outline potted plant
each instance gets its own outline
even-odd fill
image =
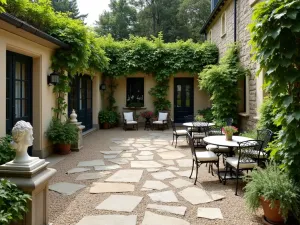
[[[238,132],[238,129],[236,127],[232,126],[225,126],[222,128],[222,132],[225,134],[227,142],[228,141],[232,141],[232,137],[234,133]]]
[[[194,119],[196,120],[194,121],[200,122],[204,122],[205,120],[204,116],[199,114],[197,115],[196,115]]]
[[[71,145],[72,144],[76,143],[78,140],[78,129],[76,125],[67,122],[63,122],[58,119],[53,119],[51,122],[49,127],[46,133],[46,135],[49,139],[55,146],[56,149],[59,154],[66,154],[70,153]]]
[[[248,182],[244,189],[245,189],[245,193],[244,197],[247,205],[250,210],[255,211],[261,205],[263,208],[265,219],[268,222],[272,224],[282,224],[287,218],[289,212],[293,212],[299,219],[300,189],[295,183],[289,176],[287,172],[281,169],[276,163],[272,162],[267,164],[265,169],[258,168],[253,170],[250,175],[245,176],[244,180]]]
[[[107,110],[101,110],[98,114],[99,127],[100,129],[100,124],[102,124],[103,129],[107,129],[109,128],[109,124],[110,118],[109,111]]]
[[[151,121],[149,120],[153,117],[154,113],[151,111],[144,111],[140,113],[140,116],[146,119],[146,121]]]

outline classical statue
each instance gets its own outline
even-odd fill
[[[11,143],[12,147],[16,150],[16,156],[14,160],[13,159],[13,163],[27,163],[31,161],[32,161],[32,157],[29,156],[27,152],[28,148],[29,147],[33,145],[33,139],[34,141],[33,134],[33,128],[30,123],[23,121],[18,121],[15,125],[12,130],[12,134],[13,140]]]

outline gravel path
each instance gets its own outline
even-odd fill
[[[49,191],[49,212],[50,222],[54,225],[76,225],[83,217],[93,215],[107,215],[111,214],[128,215],[137,215],[137,225],[142,224],[145,211],[150,211],[157,214],[180,218],[187,221],[192,225],[201,224],[219,224],[240,225],[261,224],[262,211],[258,211],[256,216],[247,211],[243,197],[243,192],[240,187],[239,192],[239,196],[235,196],[235,182],[229,180],[225,186],[219,182],[217,176],[213,176],[207,172],[208,168],[202,165],[199,170],[197,187],[202,188],[206,191],[214,191],[221,192],[225,195],[225,199],[197,205],[193,205],[185,200],[178,192],[186,188],[177,189],[169,182],[179,178],[192,182],[195,180],[186,177],[182,177],[176,174],[177,171],[170,171],[176,175],[176,178],[168,179],[161,181],[170,187],[161,191],[173,190],[179,201],[178,203],[167,203],[153,202],[147,194],[160,191],[140,191],[146,180],[155,180],[151,175],[151,173],[144,169],[142,177],[138,183],[134,183],[135,187],[135,191],[126,193],[117,193],[144,197],[138,205],[131,213],[109,211],[94,209],[104,200],[114,193],[90,194],[89,189],[93,182],[102,182],[118,170],[113,170],[111,174],[97,180],[75,180],[78,175],[83,173],[67,174],[65,173],[69,170],[75,168],[80,161],[104,159],[104,155],[99,151],[110,151],[109,146],[120,146],[112,141],[113,138],[123,138],[127,140],[131,138],[152,138],[151,143],[155,142],[159,139],[170,142],[172,135],[171,130],[165,131],[146,131],[142,130],[136,131],[124,131],[118,128],[108,130],[102,130],[95,132],[84,138],[84,148],[79,152],[74,152],[70,154],[63,160],[53,166],[57,171],[56,175],[50,180],[50,185],[60,182],[67,182],[86,185],[87,187],[69,196],[62,195],[53,191]],[[183,206],[188,207],[184,216],[176,215],[146,208],[148,204],[163,204],[172,206]],[[197,218],[197,211],[198,207],[220,208],[224,218],[223,220],[212,220],[201,218]],[[191,152],[182,136],[178,142],[177,150],[187,156],[181,159],[191,159]],[[161,157],[154,150],[154,161],[160,163]],[[182,171],[190,170],[191,167],[182,168],[178,166],[175,159],[175,163],[174,167],[178,167]],[[130,169],[130,163],[123,165],[119,165],[124,169]],[[105,159],[105,165],[114,165],[114,163],[110,162]],[[136,156],[142,152],[138,151],[132,155],[137,160]],[[159,170],[162,171],[167,171],[167,165]],[[96,172],[92,166],[91,170],[84,173]],[[154,133],[158,135],[153,136]]]

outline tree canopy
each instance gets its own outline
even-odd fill
[[[80,14],[77,3],[77,0],[52,0],[52,5],[55,11],[60,12],[69,13],[69,16],[74,19],[79,19],[84,20],[87,16],[89,14]]]

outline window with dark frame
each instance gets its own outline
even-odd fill
[[[126,106],[129,107],[143,107],[144,105],[144,78],[127,78],[127,82],[126,99]]]

